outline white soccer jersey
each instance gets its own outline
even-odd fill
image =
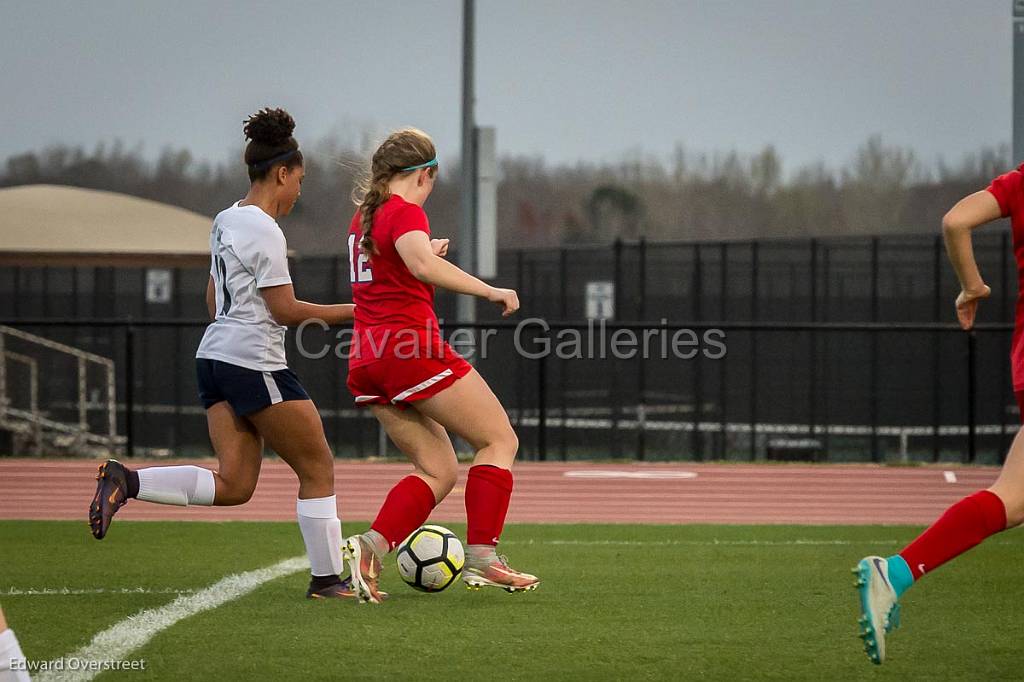
[[[217,360],[259,371],[275,371],[287,368],[285,353],[285,327],[276,323],[258,289],[291,283],[288,267],[286,239],[276,221],[258,207],[252,205],[240,206],[236,204],[216,215],[211,234],[211,270],[216,292],[216,320],[207,327],[195,357]]]

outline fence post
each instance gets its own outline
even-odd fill
[[[750,456],[752,461],[757,459],[756,427],[757,423],[757,395],[758,391],[757,382],[757,332],[752,330],[750,338],[751,347],[750,410],[750,443],[751,451]],[[752,276],[751,321],[756,322],[758,318],[759,248],[759,242],[755,241],[751,243],[752,253]]]
[[[613,302],[614,300],[614,314],[613,319],[618,320],[624,319],[622,312],[622,262],[623,242],[621,237],[617,237],[614,242],[613,247],[613,269],[614,291]]]
[[[538,360],[538,423],[537,427],[538,431],[538,461],[546,461],[547,457],[547,438],[546,397],[547,382],[546,371],[546,361],[547,353],[543,353]],[[543,330],[541,335],[544,335]]]
[[[816,436],[817,406],[816,390],[817,386],[817,343],[818,337],[816,331],[811,331],[809,341],[810,346],[809,351],[809,437],[813,440]],[[818,242],[813,237],[810,241],[810,321],[817,323],[817,298]]]
[[[967,333],[968,371],[968,389],[967,394],[968,404],[967,408],[968,422],[968,463],[975,463],[977,453],[976,444],[976,334],[973,330]]]
[[[878,463],[881,459],[878,435],[878,418],[879,414],[878,405],[879,400],[878,389],[878,331],[870,333],[870,388],[869,392],[870,398],[869,409],[870,413],[871,429],[870,447],[872,460]],[[879,238],[876,236],[871,238],[871,322],[878,322],[879,312]]]
[[[996,454],[1001,464],[1004,460],[1008,447],[1006,436],[1006,407],[1010,400],[1008,389],[1012,381],[1009,370],[1011,364],[1005,361],[1000,363],[1001,368],[1000,375],[1001,380],[1000,399],[998,415],[999,433],[999,452]],[[1004,231],[1001,235],[1000,264],[1000,319],[1005,322],[1009,322],[1008,313],[1008,298],[1009,284],[1008,271],[1009,233]],[[1003,333],[1000,337],[1001,357],[1005,359],[1009,354],[1009,345],[1010,335]]]
[[[620,425],[622,414],[622,397],[619,388],[619,365],[618,358],[611,358],[611,414],[613,457],[618,458],[622,457],[622,439]],[[617,237],[613,245],[614,259],[614,314],[611,319],[616,322],[623,319],[622,311],[624,298],[622,294],[622,266],[623,243],[621,237]]]
[[[938,462],[941,456],[941,443],[939,435],[941,416],[941,352],[942,334],[937,332],[933,334],[932,372],[933,402],[933,448],[932,459],[934,463]],[[944,244],[940,235],[936,235],[933,241],[933,288],[934,292],[933,311],[933,321],[941,322],[941,277],[942,259]]]
[[[718,458],[722,460],[726,459],[727,425],[727,413],[728,401],[726,363],[723,358],[718,361],[719,371],[719,410],[720,432],[718,451]],[[727,320],[728,276],[728,244],[724,242],[720,246],[721,271],[719,319],[723,322]]]
[[[559,387],[559,413],[561,417],[559,450],[559,454],[562,461],[567,460],[567,443],[568,437],[566,424],[568,406],[566,396],[570,361],[563,361],[558,365]],[[569,266],[568,255],[568,249],[563,245],[560,250],[559,265],[561,282],[560,301],[560,317],[563,322],[567,321],[569,317],[568,310],[568,299],[569,281],[568,270]]]
[[[515,384],[516,388],[516,414],[513,424],[518,427],[522,423],[525,399],[525,392],[524,385],[526,381],[526,373],[523,366],[524,359],[521,353],[516,352],[516,380]],[[525,265],[524,260],[524,251],[520,249],[516,251],[516,280],[517,284],[516,289],[521,294],[523,293],[522,284],[523,286]]]
[[[126,457],[134,457],[134,388],[135,378],[134,374],[135,336],[135,329],[130,323],[126,328],[125,343],[125,379],[126,383],[125,394],[125,423]]]
[[[701,353],[698,351],[693,360],[693,402],[694,402],[690,448],[694,460],[705,460],[699,430],[703,415],[703,390]],[[703,280],[700,245],[694,242],[693,247],[693,287],[691,292],[693,317],[694,322],[701,322],[703,317],[703,308],[701,299],[703,292]]]

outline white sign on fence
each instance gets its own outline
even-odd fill
[[[609,320],[615,317],[615,287],[614,282],[606,281],[586,282],[585,292],[586,300],[586,318],[594,320]]]
[[[165,304],[171,302],[172,292],[172,272],[168,269],[147,269],[146,274],[146,302],[156,304]]]

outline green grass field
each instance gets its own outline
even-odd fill
[[[394,596],[383,606],[304,600],[307,577],[301,572],[267,582],[246,596],[177,622],[126,658],[146,660],[145,672],[101,673],[99,680],[117,675],[140,679],[318,679],[391,677],[448,679],[499,678],[524,679],[1020,679],[1021,568],[1024,533],[1002,534],[914,587],[904,598],[903,627],[890,638],[888,662],[879,669],[867,662],[856,636],[855,594],[849,569],[864,554],[893,552],[917,530],[899,527],[519,525],[506,528],[504,547],[512,562],[543,577],[537,592],[513,596],[495,590],[470,592],[457,585],[441,595],[420,594],[402,584],[393,566],[386,566],[384,585]],[[94,542],[83,522],[0,522],[0,601],[30,660],[51,660],[87,645],[95,634],[138,612],[172,602],[175,590],[199,590],[230,574],[260,568],[303,553],[297,526],[289,523],[115,523],[107,540]],[[148,594],[16,594],[24,590],[62,589],[77,590],[145,588]],[[358,532],[364,525],[348,522],[345,529]]]

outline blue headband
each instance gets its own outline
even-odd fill
[[[260,169],[266,167],[268,168],[278,162],[284,161],[290,158],[300,150],[296,149],[292,150],[286,152],[262,161],[251,164],[248,165],[255,169]]]
[[[437,157],[431,160],[421,164],[403,168],[399,171],[403,172],[421,169],[431,167],[436,167],[438,163]]]

